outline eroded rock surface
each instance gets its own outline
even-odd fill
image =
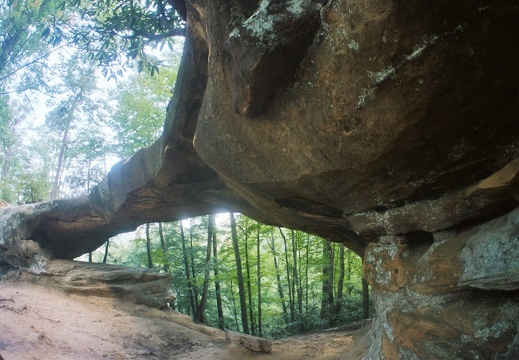
[[[272,343],[270,340],[261,338],[258,337],[231,331],[226,331],[226,339],[235,344],[240,345],[250,350],[257,352],[266,353],[270,353],[272,350]]]
[[[187,26],[186,48],[162,137],[151,147],[115,167],[88,197],[22,207],[0,208],[3,226],[0,230],[0,262],[43,272],[50,257],[71,258],[101,245],[107,237],[147,221],[171,220],[232,208],[263,222],[301,229],[347,245],[365,258],[365,276],[371,283],[378,312],[365,356],[406,359],[455,357],[512,358],[519,342],[517,231],[519,188],[519,67],[519,9],[514,1],[355,1],[219,1],[195,0],[186,2]],[[286,62],[281,61],[293,42],[296,48]]]
[[[364,273],[372,287],[379,320],[372,330],[382,336],[382,343],[372,347],[371,356],[376,356],[380,350],[386,358],[449,358],[454,354],[461,359],[513,359],[519,352],[519,250],[518,233],[519,209],[484,224],[460,231],[436,232],[432,243],[409,243],[404,236],[386,236],[378,243],[370,244],[367,249],[364,265]]]
[[[53,259],[46,264],[45,270],[38,274],[25,271],[15,271],[7,273],[6,278],[37,283],[45,286],[63,289],[68,293],[81,294],[81,295],[125,299],[140,304],[155,308],[163,309],[176,299],[171,289],[170,275],[163,273],[158,273],[147,269],[95,263],[88,263]]]

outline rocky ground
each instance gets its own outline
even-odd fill
[[[28,282],[5,280],[0,280],[0,357],[6,360],[43,359],[182,359],[190,360],[201,359],[229,360],[238,359],[341,359],[353,344],[352,331],[334,331],[295,336],[272,342],[272,351],[268,354],[258,353],[227,341],[223,331],[195,324],[186,316],[171,310],[159,310],[121,299],[71,294],[58,289]]]

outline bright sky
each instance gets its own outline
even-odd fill
[[[20,95],[24,98],[20,100],[29,103],[33,111],[27,116],[27,120],[21,130],[26,136],[23,137],[23,145],[26,146],[38,139],[41,138],[37,131],[37,127],[45,123],[45,118],[49,110],[47,103],[50,97],[39,92],[32,91],[27,95]],[[116,80],[112,79],[109,81],[103,76],[100,70],[96,70],[97,84],[98,91],[91,96],[104,98],[108,97],[111,91],[116,88],[118,83],[126,80],[135,73],[134,69],[129,68]],[[173,59],[173,53],[181,54],[183,49],[184,37],[176,37],[172,53],[167,46],[161,51],[157,49],[149,51],[149,54],[158,58],[167,63],[168,59]],[[63,61],[63,59],[69,56],[70,50],[65,50],[53,52],[49,58],[49,66],[52,67],[53,65]],[[107,169],[111,169],[111,167],[121,160],[115,156],[107,156],[106,161]],[[108,133],[107,136],[115,136]],[[56,82],[61,81],[56,78]]]

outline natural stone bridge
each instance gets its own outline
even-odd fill
[[[246,0],[194,0],[186,2],[187,26],[186,45],[173,99],[169,107],[163,135],[155,144],[116,166],[88,196],[17,207],[6,206],[1,212],[0,263],[44,273],[49,257],[70,259],[96,248],[111,236],[145,222],[171,220],[229,209],[237,210],[260,221],[308,231],[350,247],[364,258],[364,274],[371,287],[377,314],[370,331],[365,334],[369,349],[353,358],[420,359],[513,359],[519,352],[519,84],[519,7],[515,1],[461,0],[457,1],[339,0]]]

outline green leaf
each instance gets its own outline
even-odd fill
[[[44,29],[40,36],[41,36],[42,39],[46,39],[49,36],[50,32],[50,28],[48,27]]]

